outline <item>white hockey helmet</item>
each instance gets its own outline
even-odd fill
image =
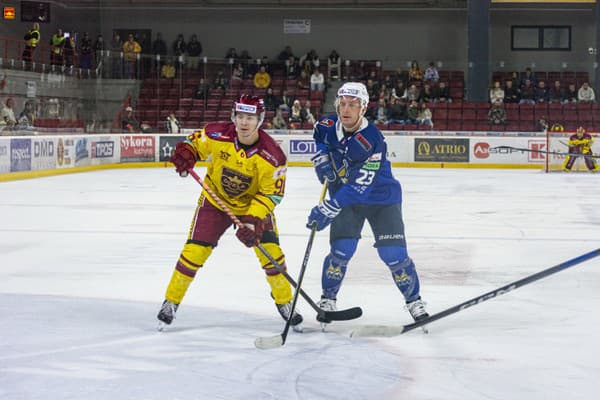
[[[345,96],[358,98],[361,102],[361,106],[367,107],[369,102],[369,95],[366,87],[363,83],[359,82],[347,82],[342,85],[338,90],[336,100],[336,110],[340,98]]]

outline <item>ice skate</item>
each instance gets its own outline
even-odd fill
[[[303,330],[302,324],[303,320],[303,316],[296,311],[295,310],[292,319],[291,317],[290,325],[295,332],[302,332]],[[291,312],[292,304],[293,303],[289,302],[281,305],[276,303],[276,307],[279,313],[284,320],[287,321]]]
[[[175,314],[178,308],[178,304],[176,304],[165,299],[157,316],[159,321],[158,326],[158,331],[163,331],[166,326],[171,324],[175,318]]]
[[[318,303],[319,308],[320,308],[325,311],[337,311],[336,300],[337,299],[333,299],[322,297],[321,296],[321,300]],[[331,320],[323,318],[319,318],[317,315],[317,319],[320,323],[320,325],[323,332],[327,326],[331,321]]]
[[[417,300],[407,303],[406,306],[407,309],[413,318],[415,322],[418,322],[425,319],[429,317],[429,315],[425,309],[425,304],[420,297]],[[428,329],[422,326],[424,333],[428,333]]]

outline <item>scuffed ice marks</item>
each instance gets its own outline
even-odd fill
[[[398,357],[379,351],[373,343],[352,341],[342,334],[323,333],[315,329],[305,334],[291,334],[285,347],[270,351],[257,350],[253,344],[255,336],[280,331],[282,324],[279,319],[259,317],[250,314],[186,306],[173,326],[163,333],[155,332],[156,305],[105,300],[0,294],[0,314],[7,315],[18,304],[20,311],[14,315],[14,323],[0,346],[0,387],[7,391],[1,398],[18,399],[25,395],[30,400],[45,399],[181,399],[358,399],[375,398],[398,381]]]

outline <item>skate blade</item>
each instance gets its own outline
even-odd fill
[[[297,333],[301,333],[305,330],[304,329],[302,325],[303,324],[300,324],[292,326],[292,330]]]
[[[157,327],[157,331],[160,332],[164,332],[166,329],[168,325],[165,323],[161,321],[159,321]]]

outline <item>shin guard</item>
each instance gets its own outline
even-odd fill
[[[187,243],[184,247],[180,255],[168,286],[165,298],[169,301],[178,304],[181,302],[189,286],[193,280],[199,268],[200,269],[212,251],[212,247],[200,245],[193,243]]]
[[[420,287],[419,280],[414,263],[411,258],[407,256],[406,248],[399,246],[386,246],[378,248],[379,255],[389,268],[395,283],[407,302],[411,302],[419,298]]]

